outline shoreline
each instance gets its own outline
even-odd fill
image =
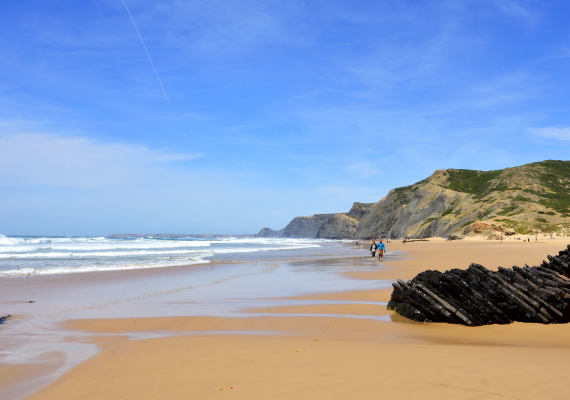
[[[519,323],[471,328],[455,325],[414,323],[384,308],[392,287],[384,288],[308,293],[295,296],[256,298],[251,308],[241,299],[242,308],[231,316],[179,316],[173,317],[74,319],[64,323],[66,331],[83,333],[85,340],[100,347],[101,351],[34,395],[29,399],[73,398],[80,392],[84,398],[151,398],[216,398],[228,390],[234,398],[253,398],[260,397],[309,399],[318,397],[343,398],[350,396],[375,399],[379,395],[407,398],[492,398],[509,397],[530,399],[546,395],[550,398],[568,398],[570,391],[557,383],[570,369],[566,361],[570,353],[570,326],[525,324]],[[334,272],[363,285],[367,282],[386,282],[396,278],[409,279],[425,269],[466,268],[470,262],[478,262],[490,269],[525,262],[535,264],[566,245],[560,240],[541,243],[474,241],[391,243],[389,250],[408,251],[407,256],[394,261],[374,262],[361,255],[359,265],[338,269]],[[324,268],[339,261],[333,258],[314,263],[314,268]],[[150,338],[153,333],[176,333],[169,336]],[[278,300],[290,302],[283,305],[267,304]],[[135,340],[128,339],[137,333],[147,335]],[[368,315],[383,318],[367,319]]]
[[[321,243],[318,247],[271,252],[270,260],[235,261],[216,260],[207,264],[112,271],[28,276],[12,276],[3,282],[10,282],[0,294],[0,305],[16,317],[1,328],[0,342],[2,349],[0,356],[0,368],[7,380],[0,380],[0,398],[23,398],[9,393],[4,389],[19,380],[25,383],[25,370],[38,377],[40,386],[46,383],[40,375],[58,377],[67,364],[76,365],[98,352],[90,343],[80,343],[86,335],[69,331],[61,327],[58,321],[79,318],[169,316],[192,315],[203,313],[215,315],[232,315],[244,304],[253,304],[255,298],[236,301],[228,297],[240,294],[240,288],[249,280],[262,278],[286,270],[291,265],[315,263],[316,267],[325,260],[336,258],[354,258],[355,254],[342,243]],[[263,297],[281,292],[293,294],[297,291],[310,290],[302,286],[293,290],[276,288],[257,295]],[[57,362],[43,356],[46,351],[59,357]],[[69,340],[74,341],[75,350],[68,345]],[[17,369],[19,375],[9,379]],[[292,277],[281,274],[285,281]],[[200,304],[206,308],[195,309]],[[337,284],[346,281],[337,279]]]

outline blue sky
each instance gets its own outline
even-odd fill
[[[354,201],[376,202],[393,188],[417,182],[440,168],[497,169],[547,159],[569,159],[570,137],[570,4],[566,1],[481,0],[425,1],[176,1],[126,0],[172,105],[173,114],[122,1],[23,1],[2,2],[0,19],[0,234],[101,235],[112,233],[254,233],[263,227],[282,228],[295,216],[348,211]]]

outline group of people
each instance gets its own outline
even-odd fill
[[[371,239],[372,242],[370,248],[370,252],[373,260],[375,260],[376,254],[377,251],[379,260],[383,260],[383,256],[386,251],[386,249],[385,244],[384,244],[382,239],[380,239],[377,244],[375,240],[376,239]],[[362,241],[356,241],[355,244],[355,249],[359,249],[357,248],[363,249],[364,247],[364,242]],[[391,242],[391,238],[387,239],[387,243]]]
[[[379,260],[383,260],[383,256],[386,249],[382,239],[381,238],[377,244],[373,238],[371,243],[370,250],[373,262],[374,260],[375,262],[376,252],[378,252],[378,256]]]

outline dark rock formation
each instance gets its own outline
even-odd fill
[[[461,236],[453,234],[449,234],[447,237],[447,240],[461,240],[464,238]]]
[[[316,238],[325,239],[349,239],[353,238],[359,221],[344,214],[338,214],[334,216],[321,226],[317,233]]]
[[[270,228],[266,227],[266,228],[261,229],[259,233],[255,235],[255,237],[266,238],[278,238],[282,236],[283,234],[284,229],[282,229],[278,231],[273,230]]]
[[[0,324],[4,324],[8,318],[9,319],[11,316],[12,315],[8,315],[6,316],[0,317]]]
[[[322,225],[337,214],[315,214],[315,215],[303,217],[296,217],[284,228],[282,237],[291,238],[307,238],[314,239]]]
[[[474,326],[494,324],[507,324],[514,321],[541,323],[545,324],[570,322],[570,244],[567,249],[560,251],[558,256],[547,256],[549,262],[545,261],[539,266],[507,269],[500,267],[497,272],[491,271],[478,264],[471,264],[467,270],[453,269],[444,273],[429,270],[419,274],[410,281],[405,282],[400,280],[393,284],[394,290],[387,307],[412,320],[423,322],[444,322]]]

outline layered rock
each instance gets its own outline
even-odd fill
[[[352,207],[350,211],[348,212],[348,216],[349,216],[355,219],[359,220],[368,213],[371,209],[376,203],[364,203],[354,202]]]
[[[456,231],[466,222],[477,219],[478,209],[469,206],[473,201],[468,194],[455,191],[441,186],[446,177],[444,170],[437,171],[428,179],[408,187],[391,190],[386,197],[374,205],[370,209],[362,218],[354,236],[359,238],[378,237],[398,238],[405,237],[420,237],[443,236]],[[471,212],[463,212],[459,215],[448,212],[455,204],[462,204],[461,208],[471,209]]]
[[[492,171],[479,171],[455,169],[437,170],[429,177],[412,185],[393,189],[377,203],[354,203],[347,216],[359,221],[352,238],[425,238],[433,236],[444,237],[454,234],[460,236],[481,235],[489,239],[499,239],[503,236],[517,233],[527,235],[543,232],[559,235],[570,235],[570,161],[558,161],[548,160],[516,167]],[[322,221],[316,216],[297,217],[282,232],[281,237],[302,237],[313,238],[327,221]],[[327,236],[347,238],[344,224],[332,223],[325,228]],[[336,214],[320,214],[330,219]]]
[[[319,228],[315,238],[326,239],[348,239],[353,238],[359,221],[345,214],[336,214]]]
[[[295,217],[286,227],[278,231],[273,230],[269,228],[263,228],[255,237],[278,238],[302,238],[315,239],[321,227],[338,214],[316,214],[309,216]],[[337,236],[341,233],[335,235],[332,231],[332,227],[327,230],[330,235]],[[344,225],[340,223],[339,227],[344,227]]]
[[[355,234],[358,238],[373,237],[429,237],[433,235],[443,237],[452,233],[462,235],[483,235],[491,239],[497,239],[502,236],[516,233],[529,235],[541,232],[556,233],[560,235],[569,235],[570,211],[570,161],[548,160],[503,170],[480,171],[452,169],[438,170],[428,178],[412,185],[395,189],[389,192],[387,196],[371,207],[363,216]],[[476,221],[485,221],[484,232],[472,223]]]
[[[491,271],[478,264],[471,264],[467,270],[453,269],[444,273],[429,270],[419,274],[411,280],[406,282],[399,280],[393,284],[394,289],[387,307],[412,320],[423,322],[443,322],[473,326],[495,324],[507,324],[514,321],[541,323],[545,324],[570,322],[570,260],[569,256],[570,244],[567,249],[560,251],[558,256],[547,256],[548,262],[544,261],[540,266],[507,269],[499,267],[498,271]]]
[[[314,215],[294,218],[283,230],[283,233],[282,237],[291,238],[308,238],[312,239],[315,238],[321,226],[337,214],[316,214]]]

